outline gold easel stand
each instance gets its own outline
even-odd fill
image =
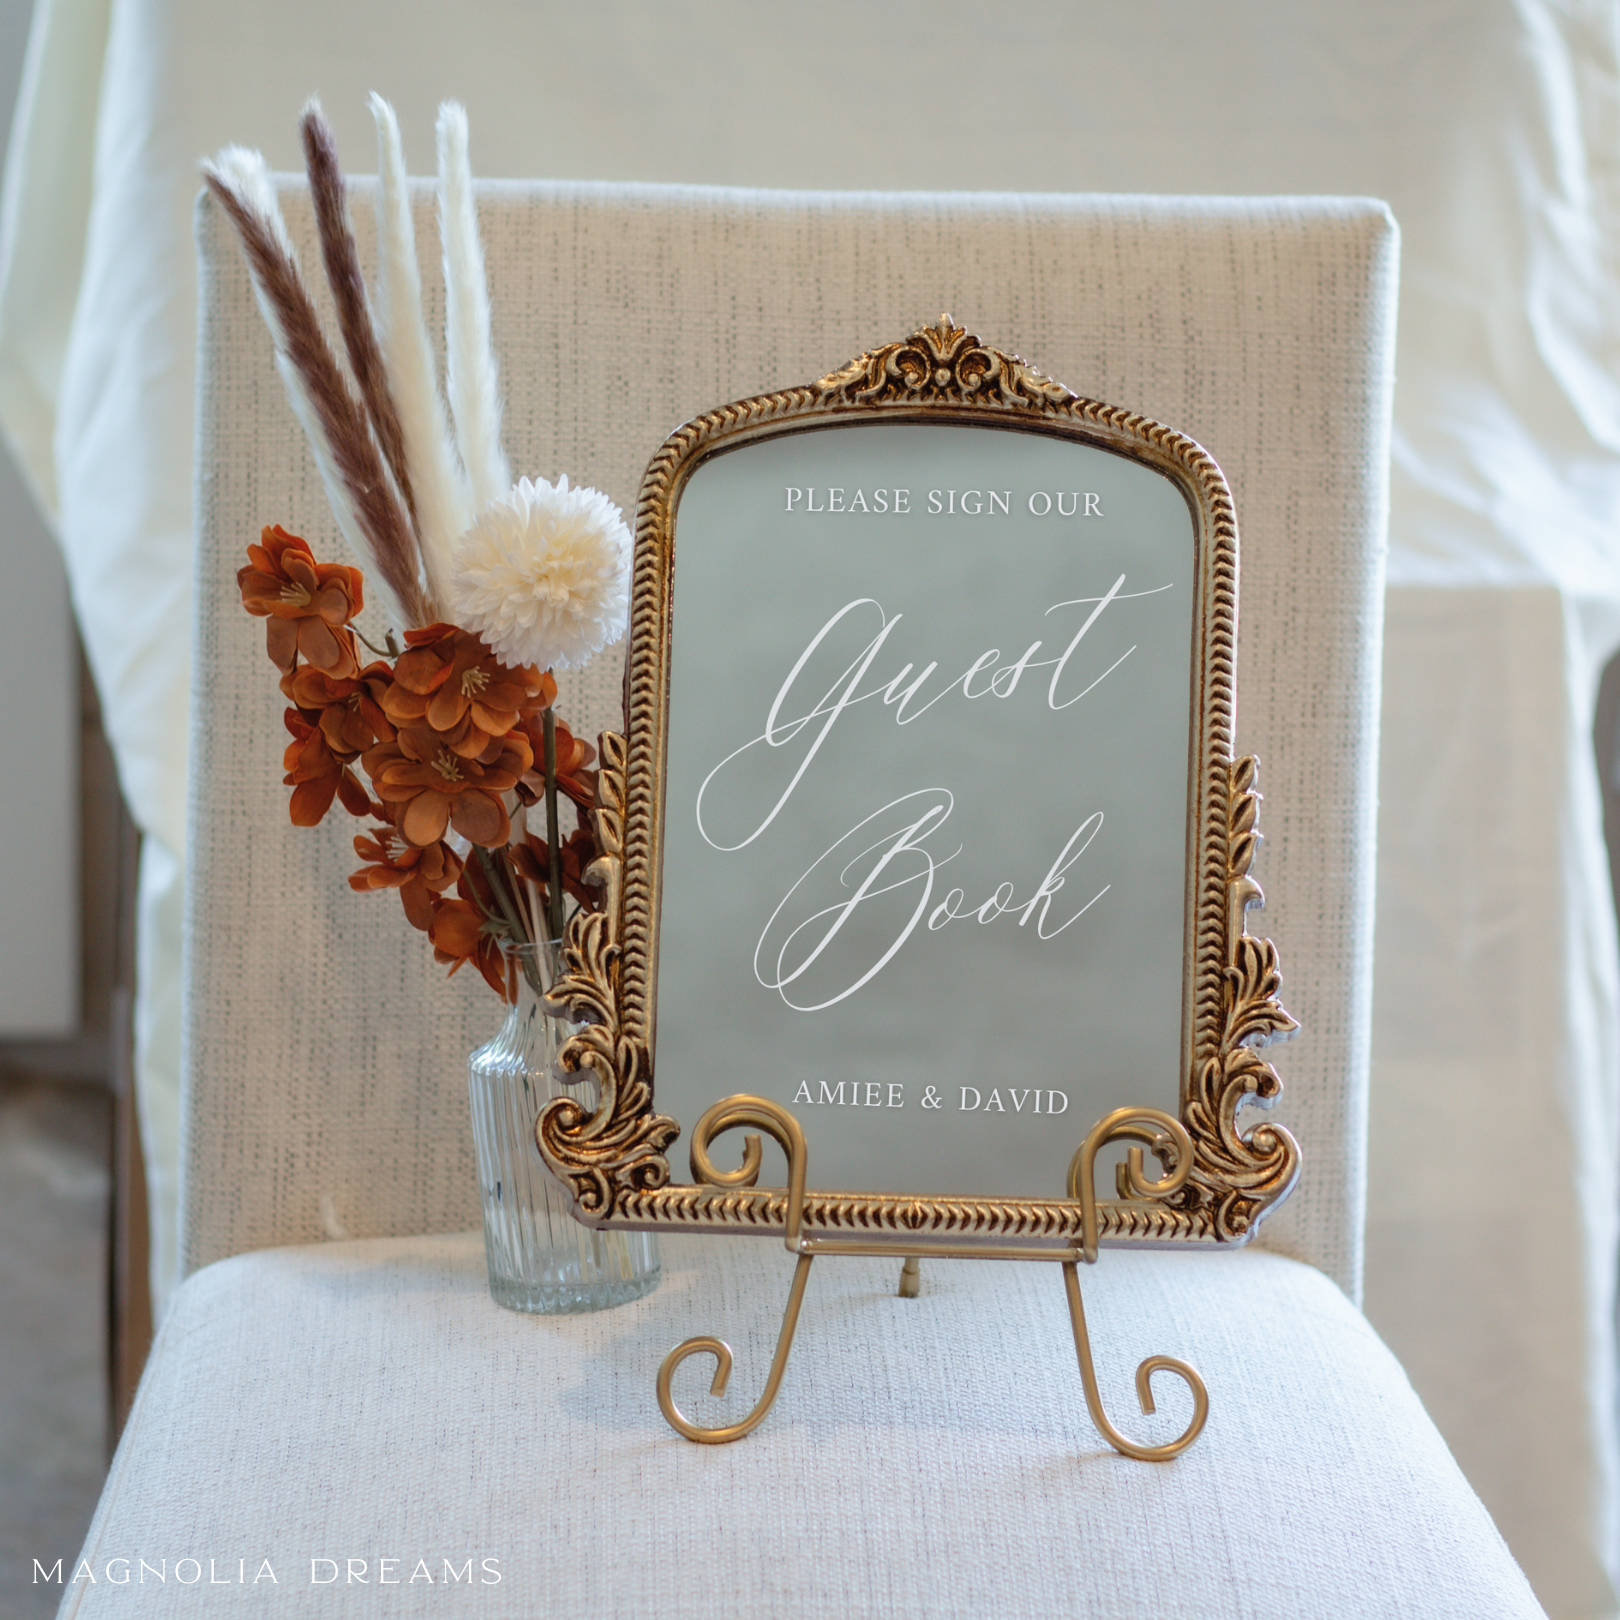
[[[1187,1362],[1165,1355],[1142,1360],[1136,1372],[1136,1390],[1144,1415],[1156,1411],[1149,1381],[1156,1370],[1172,1371],[1188,1385],[1194,1397],[1193,1419],[1178,1439],[1156,1446],[1139,1445],[1122,1436],[1107,1418],[1098,1389],[1078,1277],[1078,1263],[1095,1263],[1098,1252],[1098,1215],[1093,1177],[1097,1153],[1108,1143],[1125,1141],[1146,1145],[1171,1167],[1161,1181],[1146,1179],[1142,1145],[1133,1145],[1117,1173],[1121,1197],[1164,1198],[1185,1185],[1193,1160],[1190,1138],[1180,1122],[1159,1110],[1126,1107],[1112,1112],[1094,1126],[1070,1162],[1067,1193],[1081,1204],[1081,1245],[1067,1250],[1011,1245],[973,1247],[806,1236],[803,1230],[807,1149],[802,1129],[790,1113],[766,1099],[738,1095],[715,1104],[698,1120],[692,1138],[691,1165],[694,1182],[725,1188],[754,1186],[763,1160],[759,1135],[746,1136],[743,1163],[736,1171],[718,1171],[708,1153],[713,1140],[728,1129],[751,1126],[767,1132],[785,1151],[789,1170],[785,1246],[798,1257],[776,1349],[763,1395],[748,1416],[733,1424],[709,1429],[693,1423],[673,1403],[672,1382],[676,1368],[691,1355],[708,1351],[717,1359],[710,1394],[723,1396],[733,1367],[733,1353],[724,1340],[708,1335],[689,1338],[669,1353],[659,1369],[656,1396],[670,1425],[689,1440],[716,1445],[740,1439],[758,1426],[776,1400],[792,1345],[811,1265],[818,1253],[904,1256],[899,1293],[904,1297],[917,1297],[920,1257],[1058,1260],[1062,1265],[1076,1351],[1089,1414],[1109,1443],[1124,1455],[1147,1461],[1168,1461],[1189,1448],[1201,1433],[1208,1415],[1208,1392],[1199,1374]]]

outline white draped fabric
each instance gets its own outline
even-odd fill
[[[57,525],[128,798],[147,839],[141,890],[139,1062],[159,1235],[158,1285],[172,1279],[195,308],[191,207],[198,156],[230,140],[261,145],[276,167],[297,167],[295,115],[308,92],[321,92],[351,169],[373,166],[363,92],[377,87],[397,103],[415,168],[430,168],[432,107],[449,94],[468,103],[479,173],[768,186],[1369,195],[1387,198],[1403,228],[1385,702],[1366,1303],[1554,1616],[1614,1615],[1620,1571],[1614,1373],[1620,995],[1589,735],[1597,669],[1620,638],[1620,265],[1620,17],[1595,1],[1188,7],[1166,0],[1124,7],[1037,0],[995,11],[960,0],[770,8],[726,0],[702,8],[361,2],[251,6],[226,0],[41,0],[0,220],[0,420]]]

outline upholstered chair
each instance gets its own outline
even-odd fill
[[[468,1120],[464,1059],[497,1021],[494,1000],[469,974],[448,983],[391,898],[350,892],[350,826],[290,827],[280,777],[282,704],[257,624],[240,612],[233,574],[262,523],[281,521],[333,558],[341,549],[227,224],[209,202],[198,207],[202,294],[182,1216],[185,1281],[165,1319],[66,1606],[70,1614],[159,1613],[205,1601],[217,1613],[628,1616],[1532,1616],[1539,1606],[1396,1363],[1360,1313],[1375,774],[1397,231],[1382,205],[1362,200],[826,195],[520,183],[480,193],[514,468],[592,482],[630,509],[646,459],[679,421],[727,400],[809,380],[945,311],[1083,394],[1144,412],[1197,438],[1222,465],[1236,496],[1242,547],[1236,745],[1262,757],[1264,930],[1278,941],[1299,1038],[1274,1054],[1286,1088],[1276,1111],[1304,1151],[1300,1185],[1247,1249],[1211,1254],[1106,1250],[1084,1276],[1104,1401],[1121,1430],[1150,1441],[1180,1432],[1188,1407],[1173,1387],[1152,1419],[1137,1411],[1131,1377],[1144,1355],[1177,1354],[1202,1370],[1212,1403],[1204,1436],[1175,1462],[1135,1462],[1111,1451],[1088,1419],[1057,1266],[930,1260],[918,1299],[896,1297],[897,1261],[837,1258],[816,1267],[780,1401],[757,1433],[729,1447],[696,1447],[669,1430],[653,1399],[658,1363],[678,1339],[717,1332],[737,1349],[731,1394],[713,1402],[690,1367],[683,1402],[711,1422],[747,1410],[768,1368],[793,1263],[779,1242],[666,1236],[664,1285],[644,1300],[598,1315],[542,1319],[502,1311],[487,1296]],[[565,688],[563,712],[583,730],[618,726],[619,661],[607,653]],[[315,263],[308,196],[290,182],[284,199],[293,233]],[[166,1561],[166,1576],[113,1585],[116,1559]],[[419,198],[425,285],[438,298],[429,197]],[[177,1592],[179,1560],[195,1558],[209,1592]],[[356,220],[369,258],[369,207],[359,187]]]

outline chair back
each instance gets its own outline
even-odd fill
[[[1081,394],[1142,412],[1193,436],[1213,454],[1232,483],[1242,538],[1236,746],[1261,755],[1264,845],[1255,869],[1270,904],[1253,926],[1277,939],[1298,1038],[1274,1054],[1287,1090],[1275,1114],[1302,1142],[1302,1181],[1259,1238],[1359,1290],[1371,971],[1376,754],[1397,236],[1384,205],[1358,199],[1162,199],[1060,195],[830,194],[526,182],[483,185],[480,199],[513,470],[596,484],[631,512],[645,464],[671,428],[715,404],[807,381],[948,311],[991,344],[1015,352]],[[332,560],[344,554],[309,452],[286,403],[238,248],[221,212],[204,196],[196,220],[201,258],[196,580],[182,1115],[182,1266],[268,1245],[470,1228],[479,1220],[464,1074],[467,1051],[495,1028],[497,1005],[470,969],[449,983],[391,895],[351,892],[353,824],[339,811],[313,832],[289,825],[280,768],[283,705],[258,625],[241,612],[234,576],[262,523],[280,522]],[[562,714],[587,735],[619,723],[619,659],[610,652],[563,686]],[[430,322],[442,323],[431,196],[420,190],[416,218]],[[307,190],[288,180],[282,200],[306,267],[318,264]],[[370,193],[354,188],[362,258],[373,263]]]

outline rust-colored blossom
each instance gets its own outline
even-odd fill
[[[594,807],[598,773],[588,768],[596,757],[594,748],[582,739],[574,736],[561,719],[554,722],[558,790],[587,813]],[[535,763],[519,782],[517,789],[518,796],[526,805],[542,802],[544,794],[544,723],[542,714],[524,718],[519,727],[529,742]]]
[[[339,800],[351,814],[380,822],[353,842],[362,865],[348,879],[355,891],[395,890],[412,926],[428,933],[436,960],[455,974],[469,960],[497,993],[509,998],[515,987],[502,941],[535,925],[530,900],[546,897],[551,873],[546,841],[530,834],[512,849],[508,802],[536,803],[544,796],[544,714],[557,698],[556,680],[534,666],[508,667],[473,631],[443,623],[406,632],[407,650],[395,660],[360,665],[352,619],[362,608],[362,575],[355,568],[317,563],[305,541],[278,527],[266,528],[237,576],[246,611],[267,620],[267,643],[289,703],[284,767],[293,824],[313,827]],[[594,750],[559,721],[554,724],[558,788],[583,811],[593,809],[597,782]],[[604,896],[583,874],[599,854],[585,815],[559,852],[563,886],[586,910],[600,909]],[[445,840],[450,828],[480,848],[478,862],[462,858]],[[370,779],[371,794],[352,767],[358,761]]]
[[[513,670],[500,662],[478,635],[451,625],[438,624],[406,632],[407,649],[394,664],[394,683],[383,696],[383,707],[396,727],[429,727],[453,753],[466,758],[480,757],[493,739],[507,735],[525,716],[538,712],[555,699],[556,680],[528,665]]]
[[[469,960],[476,965],[486,981],[504,999],[512,999],[506,962],[497,938],[486,929],[484,916],[475,905],[461,899],[447,899],[434,902],[432,919],[428,931],[436,962],[449,966],[451,977]]]
[[[388,663],[376,661],[350,679],[338,680],[306,663],[281,678],[281,691],[315,724],[319,725],[333,753],[348,762],[377,743],[394,740],[395,730],[379,703],[393,676]]]
[[[440,734],[428,728],[402,728],[393,741],[379,744],[365,753],[362,763],[378,795],[391,809],[392,818],[407,841],[423,849],[442,839],[448,825],[475,844],[491,849],[504,846],[510,835],[510,821],[502,797],[533,764],[528,742],[517,732],[490,741],[480,758],[466,758],[451,749]]]
[[[374,829],[372,836],[357,836],[354,840],[355,851],[366,864],[348,878],[351,888],[361,892],[392,888],[398,891],[409,922],[419,930],[428,931],[432,922],[434,897],[454,885],[462,874],[463,860],[442,841],[423,849],[407,843],[393,826],[386,826]]]
[[[285,784],[294,787],[288,808],[293,825],[309,827],[320,823],[336,796],[353,816],[364,816],[373,812],[372,802],[351,768],[334,755],[323,732],[296,709],[285,710],[285,726],[293,738],[284,753]]]
[[[603,889],[585,881],[585,871],[600,854],[589,828],[581,827],[561,843],[559,852],[564,890],[578,901],[587,912],[600,909],[603,903]],[[549,848],[545,840],[531,833],[527,835],[523,843],[511,847],[508,856],[512,868],[520,877],[538,887],[542,909],[549,905]]]
[[[360,570],[345,565],[317,563],[306,542],[277,526],[264,528],[259,545],[248,546],[249,564],[237,572],[244,608],[252,615],[267,618],[267,645],[270,657],[284,672],[292,672],[299,657],[337,679],[352,677],[358,668],[353,635],[346,627],[363,606],[363,584]]]

